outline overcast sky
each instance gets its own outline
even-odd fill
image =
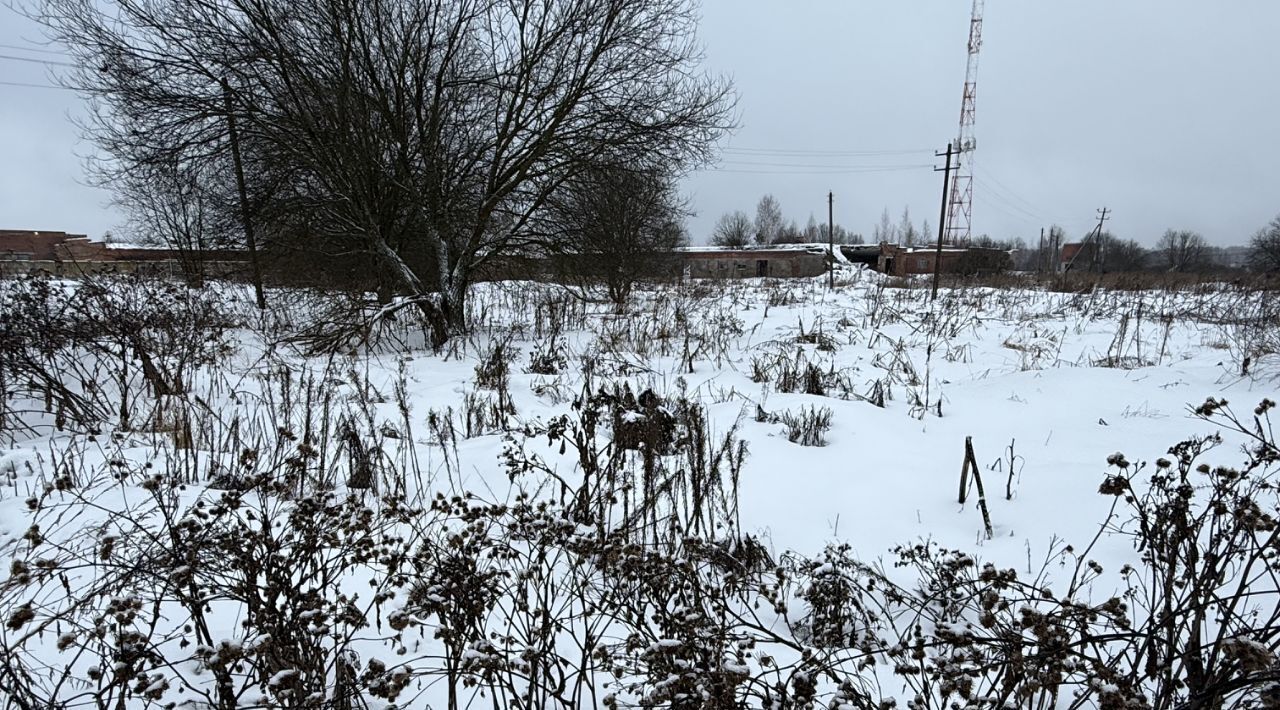
[[[1275,0],[1071,0],[988,0],[978,88],[974,233],[1036,240],[1041,227],[1060,223],[1075,238],[1091,228],[1099,206],[1112,208],[1111,232],[1151,245],[1166,228],[1194,229],[1218,245],[1240,244],[1280,212],[1280,135],[1280,3]],[[752,213],[761,194],[774,194],[787,217],[803,226],[811,214],[825,221],[827,191],[834,191],[836,222],[869,237],[885,207],[896,223],[907,206],[915,222],[937,225],[942,175],[932,171],[933,154],[957,134],[971,0],[704,0],[701,34],[708,70],[732,76],[739,94],[740,131],[725,141],[722,163],[685,181],[696,215],[688,225],[694,242],[705,242],[718,215],[737,209]],[[0,228],[63,230],[98,236],[123,221],[109,206],[109,193],[86,186],[82,160],[94,147],[80,140],[71,118],[83,109],[73,92],[12,84],[48,84],[55,67],[12,58],[59,60],[57,55],[19,49],[40,47],[41,30],[5,8],[0,10]]]

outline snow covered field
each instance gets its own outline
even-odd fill
[[[755,707],[991,706],[1177,707],[1201,687],[1232,687],[1232,702],[1263,702],[1277,647],[1273,465],[1275,451],[1264,401],[1278,399],[1270,294],[1219,286],[1172,291],[1062,293],[1030,288],[945,288],[938,296],[848,268],[830,292],[822,279],[684,284],[641,293],[625,314],[535,283],[482,284],[472,294],[473,333],[431,354],[408,316],[334,352],[312,355],[293,335],[327,317],[324,298],[276,292],[272,314],[259,317],[236,288],[219,294],[217,308],[234,315],[213,334],[174,328],[153,336],[170,391],[159,393],[125,341],[74,352],[71,388],[101,410],[91,424],[21,382],[8,381],[0,450],[0,550],[13,563],[0,589],[5,667],[0,686],[14,708],[55,700],[72,707],[417,707]],[[1185,531],[1147,482],[1183,466],[1198,480]],[[1187,550],[1231,550],[1202,596],[1150,595],[1162,579],[1195,579],[1209,567]],[[1172,561],[1148,563],[1135,547],[1133,509],[1151,510],[1146,539],[1173,525]],[[1243,469],[1260,488],[1224,487],[1193,471],[1198,463]],[[991,527],[988,536],[973,475],[959,504],[967,438],[972,444]],[[1177,653],[1194,637],[1227,650],[1198,665]],[[1171,633],[1163,652],[1128,639],[1124,626]],[[1212,434],[1223,439],[1197,458],[1169,447]],[[1213,598],[1204,625],[1171,612]],[[1230,607],[1223,599],[1242,583],[1257,594]],[[1205,518],[1204,500],[1235,501]],[[1259,506],[1242,524],[1243,499]],[[1199,410],[1209,397],[1232,404]]]

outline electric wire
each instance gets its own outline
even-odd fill
[[[31,47],[25,47],[20,45],[0,44],[0,48],[14,50],[29,52],[55,55],[60,56],[66,56],[65,52],[54,50],[43,49]]]
[[[54,66],[75,67],[78,65],[72,63],[53,60],[40,59],[4,54],[0,54],[0,59],[4,59],[18,61]]]
[[[1020,216],[1042,223],[1047,221],[1051,221],[1038,212],[1031,211],[1012,201],[998,189],[981,177],[975,176],[974,181],[983,189],[977,193],[986,200],[1005,206],[1008,210],[1012,210]]]
[[[7,86],[30,88],[54,89],[61,90],[76,90],[72,87],[60,86],[56,85],[6,81],[0,80],[0,85]]]
[[[987,206],[1014,220],[1017,224],[1031,226],[1041,226],[1044,222],[1011,211],[998,202],[981,191],[975,191],[975,199]]]
[[[845,168],[840,167],[817,169],[798,169],[788,168],[766,169],[752,169],[733,167],[716,167],[706,168],[704,172],[710,172],[734,174],[789,175],[840,175],[897,172],[933,168],[931,164],[921,164],[917,165],[910,165],[864,168],[851,167]]]
[[[922,167],[922,165],[910,164],[880,164],[858,165],[843,165],[803,163],[766,162],[738,160],[723,160],[721,164],[758,167],[769,167],[792,168],[844,170],[847,169],[895,169],[907,167]]]
[[[730,148],[721,149],[723,154],[748,157],[817,158],[865,157],[880,156],[923,154],[933,153],[931,149],[871,150],[840,150],[806,149],[760,148],[755,147],[741,148]]]
[[[997,191],[1014,203],[1020,203],[1030,212],[1042,215],[1048,212],[1034,203],[1020,196],[1017,192],[1010,188],[996,177],[993,173],[982,166],[976,166],[978,171],[982,173],[984,178],[995,185]]]

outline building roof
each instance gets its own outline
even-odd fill
[[[0,230],[0,255],[9,254],[24,254],[35,260],[52,260],[58,257],[54,248],[70,239],[87,239],[82,235],[70,234],[59,231],[13,230]]]
[[[764,255],[775,258],[794,256],[801,254],[813,254],[821,256],[827,252],[829,246],[825,243],[798,243],[792,244],[748,245],[741,247],[727,247],[707,245],[690,246],[676,248],[677,252],[688,255],[706,255],[710,257],[731,255],[746,257],[752,256],[757,257]]]

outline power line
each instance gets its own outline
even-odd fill
[[[76,67],[78,65],[71,63],[52,60],[37,59],[4,54],[0,54],[0,59],[5,59],[54,66]]]
[[[795,168],[836,169],[842,170],[847,169],[878,169],[883,168],[894,169],[908,166],[906,164],[899,164],[841,165],[802,163],[757,162],[740,160],[724,160],[722,164],[749,166]]]
[[[31,88],[56,89],[63,90],[69,90],[73,91],[76,90],[72,87],[61,86],[49,84],[44,84],[17,82],[4,81],[0,81],[0,85],[7,86]]]
[[[1000,189],[1004,193],[1015,201],[1019,202],[1034,212],[1046,212],[1036,204],[1022,197],[1016,192],[1001,181],[989,170],[980,165],[976,167],[984,176],[988,180],[995,183]]]
[[[1038,226],[1042,226],[1047,223],[1062,227],[1072,232],[1078,231],[1084,228],[1078,220],[1049,219],[1040,215],[1033,215],[1025,211],[1015,212],[1011,209],[1018,209],[1016,205],[1008,202],[998,200],[998,193],[989,185],[981,181],[977,181],[984,187],[985,193],[975,194],[975,198],[980,201],[1007,216],[1017,220],[1022,224]]]
[[[1072,219],[1063,220],[1060,215],[1045,210],[1035,203],[1020,196],[997,178],[990,170],[978,166],[978,172],[984,175],[978,181],[988,193],[988,204],[996,204],[994,200],[1025,215],[1032,217],[1040,223],[1049,223],[1069,227],[1073,230],[1086,229],[1080,221]],[[1008,210],[1001,210],[1008,214]]]
[[[1020,215],[1040,222],[1051,221],[1042,214],[1036,211],[1028,209],[1009,199],[1009,197],[982,178],[976,176],[975,181],[989,193],[982,198],[990,203],[1002,205],[1016,211]]]
[[[48,54],[60,56],[66,56],[65,52],[55,50],[51,50],[28,47],[18,45],[0,44],[0,48],[30,52]]]
[[[728,154],[736,154],[746,156],[811,157],[820,158],[825,157],[855,157],[923,154],[931,153],[931,149],[873,150],[835,150],[762,148],[747,147],[743,148],[724,148],[721,152]]]
[[[1011,211],[1001,204],[991,199],[989,195],[985,195],[980,193],[975,193],[975,201],[980,203],[989,208],[1002,215],[1009,220],[1011,224],[1017,225],[1023,228],[1028,228],[1034,231],[1035,228],[1044,228],[1045,221],[1040,219],[1031,217]]]
[[[762,169],[758,170],[714,167],[703,169],[707,172],[714,172],[730,174],[794,175],[838,175],[895,172],[931,168],[932,164],[920,164],[889,167],[865,168],[846,168],[802,169],[778,169],[774,170]]]
[[[986,189],[993,192],[999,199],[1020,211],[1043,219],[1043,211],[1033,204],[1019,197],[1001,185],[989,176],[980,175],[975,176],[975,180]]]

